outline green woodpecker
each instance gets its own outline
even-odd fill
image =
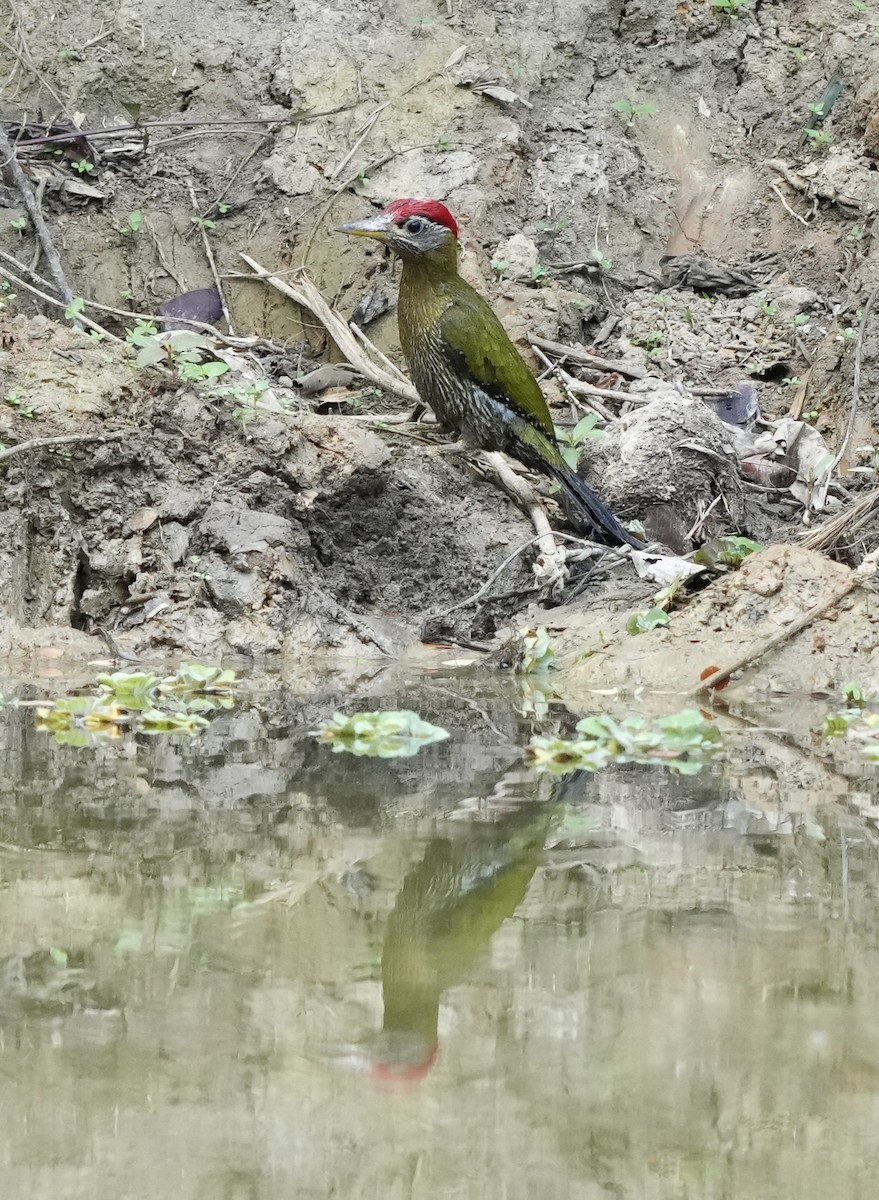
[[[565,462],[558,449],[550,413],[538,383],[488,304],[457,272],[457,224],[447,208],[435,200],[413,198],[394,201],[373,217],[338,227],[341,232],[377,239],[401,258],[403,265],[399,292],[398,317],[400,338],[417,392],[433,410],[440,423],[457,431],[468,446],[488,451],[501,451],[559,483],[578,526],[606,544],[641,546],[587,484]]]

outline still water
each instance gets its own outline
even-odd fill
[[[259,1200],[372,1197],[382,1200],[873,1199],[879,1187],[879,838],[837,798],[801,794],[734,762],[685,780],[654,768],[627,767],[554,781],[522,767],[521,748],[532,728],[497,684],[465,693],[455,681],[418,680],[359,707],[410,707],[452,731],[450,739],[408,759],[378,760],[333,753],[307,735],[339,697],[257,688],[199,737],[128,737],[81,748],[59,745],[23,710],[0,711],[0,1196],[26,1200]]]

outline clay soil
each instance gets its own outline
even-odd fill
[[[148,136],[92,140],[86,150],[23,154],[74,294],[114,308],[150,314],[174,295],[214,284],[195,215],[209,214],[208,232],[237,334],[264,339],[246,361],[272,385],[273,404],[259,408],[216,384],[182,381],[170,365],[137,369],[126,341],[91,341],[55,308],[12,286],[0,317],[0,439],[5,445],[72,434],[111,439],[38,448],[0,463],[0,650],[109,634],[118,646],[202,655],[329,651],[392,653],[417,640],[424,624],[478,589],[533,532],[527,519],[474,465],[435,454],[426,438],[369,420],[408,411],[395,398],[356,388],[309,392],[295,381],[339,354],[313,316],[250,276],[241,251],[282,276],[302,266],[346,318],[368,300],[369,336],[402,366],[394,324],[395,267],[379,252],[333,234],[333,226],[397,195],[441,197],[460,218],[464,273],[486,293],[524,351],[534,335],[623,359],[654,388],[756,383],[763,416],[781,418],[794,400],[834,448],[849,417],[855,332],[879,264],[871,229],[879,203],[879,16],[842,0],[745,0],[728,8],[705,0],[516,0],[512,3],[219,0],[211,4],[68,2],[9,7],[0,55],[5,126],[75,121],[84,130],[164,119]],[[682,402],[671,452],[653,423],[639,443],[636,416],[622,416],[584,464],[626,519],[658,512],[661,528],[686,528],[723,491],[702,533],[737,532],[788,542],[800,531],[801,509],[699,466],[699,478],[680,445],[713,418],[699,401],[701,416]],[[766,286],[749,298],[710,297],[660,284],[660,257],[695,252],[753,275]],[[457,636],[485,641],[535,600],[530,547],[497,579],[495,604],[468,609],[454,625]],[[848,502],[873,485],[878,342],[866,329],[861,397],[844,488]],[[548,603],[641,607],[656,585],[635,580],[631,568],[585,583],[584,565]],[[0,249],[47,274],[14,186],[0,191]],[[827,119],[803,132],[832,79],[843,87]],[[560,426],[579,417],[551,380],[547,390]],[[100,323],[122,340],[135,319],[103,314]]]

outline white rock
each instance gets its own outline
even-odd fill
[[[810,309],[820,301],[817,293],[811,289],[801,286],[789,286],[776,289],[766,289],[764,294],[769,303],[775,308],[777,315],[783,319],[790,319]]]
[[[499,243],[493,254],[492,261],[497,264],[505,264],[502,269],[505,276],[511,279],[531,279],[532,270],[538,263],[538,250],[536,244],[522,233],[517,233],[503,242]]]

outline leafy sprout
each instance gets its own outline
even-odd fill
[[[576,470],[578,464],[582,446],[588,441],[602,438],[606,436],[604,430],[597,427],[598,418],[597,414],[589,412],[572,429],[556,428],[556,436],[562,456],[569,467]]]
[[[706,542],[693,556],[694,562],[715,570],[739,567],[747,556],[763,549],[760,544],[746,537],[730,535],[723,535]]]
[[[655,105],[648,103],[637,103],[627,100],[622,99],[613,102],[612,106],[613,110],[627,118],[627,128],[631,128],[635,123],[636,118],[640,116],[652,116],[658,111]]]
[[[81,297],[74,297],[66,308],[64,315],[66,320],[74,320],[85,306],[85,300]]]

